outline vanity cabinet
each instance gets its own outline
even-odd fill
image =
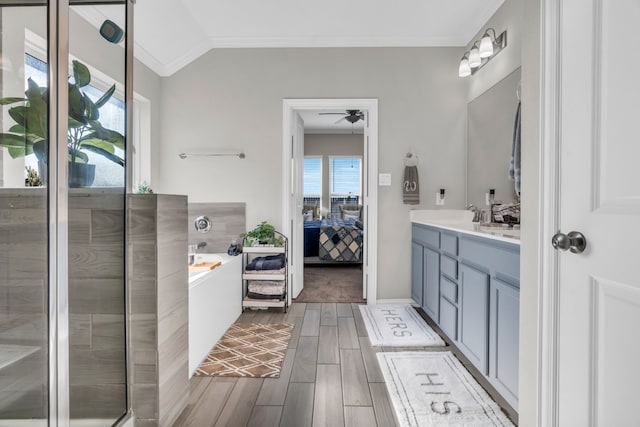
[[[412,267],[411,290],[411,297],[414,302],[420,306],[422,306],[423,298],[423,246],[419,243],[412,241]]]
[[[412,297],[460,350],[516,410],[518,406],[519,290],[519,244],[510,242],[414,223],[412,230]]]
[[[489,315],[489,275],[462,263],[460,269],[460,322],[459,347],[474,365],[484,374],[488,375]]]
[[[439,250],[440,242],[440,233],[435,230],[423,227],[414,227],[412,238],[412,257],[416,263],[412,265],[412,293],[421,294],[422,300],[418,302],[417,298],[413,298],[415,302],[419,304],[431,318],[437,321],[439,319],[440,293],[440,254]],[[418,261],[418,254],[421,254],[421,259]]]

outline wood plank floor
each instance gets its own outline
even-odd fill
[[[323,426],[338,427],[342,426],[393,427],[398,425],[374,354],[385,349],[370,346],[357,304],[343,303],[330,303],[316,304],[294,303],[287,314],[275,309],[260,311],[245,311],[236,322],[271,323],[291,323],[295,326],[280,377],[276,379],[193,377],[190,381],[191,391],[189,403],[174,425],[176,427],[269,426],[316,427]]]
[[[314,426],[346,427],[350,426],[393,427],[398,425],[375,354],[382,351],[405,351],[409,350],[442,351],[442,347],[437,349],[425,347],[410,348],[374,347],[370,345],[357,303],[294,303],[286,315],[279,309],[255,311],[248,310],[238,318],[237,323],[291,323],[295,325],[280,376],[276,379],[193,377],[190,381],[190,399],[188,405],[175,423],[174,427],[281,426],[301,427]],[[467,361],[456,348],[449,346],[445,349],[453,351],[480,383],[517,424],[517,415]],[[430,319],[426,320],[439,332],[439,328]]]

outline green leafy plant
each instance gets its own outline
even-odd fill
[[[153,191],[149,185],[145,180],[144,182],[137,184],[135,193],[138,194],[153,194]]]
[[[284,240],[282,236],[276,234],[275,227],[264,221],[256,227],[243,235],[245,242],[247,246],[254,246],[257,244],[262,244],[271,245],[279,247],[284,246]]]
[[[116,155],[116,147],[124,149],[124,136],[118,132],[104,128],[99,121],[101,108],[110,100],[116,89],[115,83],[94,103],[82,89],[91,83],[91,75],[89,70],[83,63],[73,60],[73,76],[69,77],[68,90],[69,105],[68,118],[68,141],[69,163],[74,164],[88,164],[88,152],[94,152],[124,167],[124,159]],[[23,104],[11,107],[8,111],[9,115],[16,123],[5,133],[0,133],[0,146],[6,147],[11,157],[17,158],[34,153],[40,162],[46,163],[48,134],[48,88],[39,86],[29,77],[25,98],[9,97],[0,99],[0,105]],[[74,170],[70,169],[72,175]]]
[[[38,187],[42,185],[42,183],[38,173],[36,170],[29,166],[28,167],[27,165],[26,170],[27,175],[25,179],[25,186],[28,187]]]

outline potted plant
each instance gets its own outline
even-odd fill
[[[91,81],[90,71],[83,63],[73,60],[73,78],[69,77],[68,90],[69,103],[68,120],[69,187],[83,187],[92,185],[95,175],[95,165],[89,164],[87,152],[97,153],[124,167],[124,160],[116,154],[116,147],[124,149],[124,136],[115,131],[104,128],[99,121],[100,110],[109,100],[115,91],[115,83],[98,100],[92,101],[82,88],[88,86]],[[42,167],[47,160],[48,126],[48,89],[37,85],[32,79],[28,79],[28,87],[24,98],[8,97],[0,99],[0,105],[21,104],[10,108],[8,114],[16,122],[7,133],[0,133],[0,146],[6,147],[11,158],[17,158],[34,153]],[[45,169],[41,168],[40,175],[46,177]]]
[[[275,227],[264,221],[257,226],[257,227],[243,235],[246,246],[271,245],[270,246],[280,247],[284,246],[284,238],[280,235],[276,235]]]

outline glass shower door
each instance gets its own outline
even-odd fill
[[[125,82],[125,1],[70,0],[69,10],[58,10],[59,2],[0,0],[0,385],[0,426],[28,425],[33,426],[113,426],[128,412],[127,386],[125,279]],[[64,40],[69,36],[68,52]]]
[[[126,412],[127,404],[125,325],[125,166],[124,142],[125,128],[125,49],[123,44],[125,24],[125,4],[84,4],[72,1],[69,13],[69,39],[70,111],[74,112],[68,131],[69,157],[68,207],[69,219],[69,256],[68,263],[69,285],[69,329],[72,337],[69,360],[70,414],[72,424],[83,426],[90,422],[92,426],[109,426]]]
[[[0,2],[0,96],[2,100],[0,147],[0,425],[15,425],[30,419],[30,425],[47,425],[49,398],[49,290],[48,187],[46,183],[46,164],[48,160],[48,104],[46,94],[49,74],[47,69],[34,69],[29,66],[29,58],[38,57],[47,58],[47,3],[26,7],[7,7],[8,2]]]

